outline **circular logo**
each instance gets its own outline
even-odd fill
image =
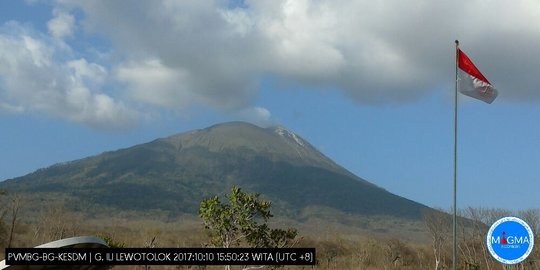
[[[526,222],[519,218],[515,217],[504,217],[493,223],[487,234],[487,246],[490,253],[497,261],[506,264],[516,264],[521,262],[527,258],[532,251],[534,244],[534,238],[532,230]]]

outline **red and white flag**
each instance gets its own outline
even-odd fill
[[[494,101],[497,96],[498,92],[482,73],[478,69],[468,57],[465,53],[464,53],[458,48],[458,79],[458,88],[461,93],[468,96],[472,97],[490,104]]]

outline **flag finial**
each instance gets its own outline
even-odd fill
[[[459,42],[460,41],[456,40],[455,41],[456,46],[459,46]]]

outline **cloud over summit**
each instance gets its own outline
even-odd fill
[[[83,78],[75,76],[79,88],[86,89],[86,107],[115,104],[114,108],[92,116],[104,115],[129,118],[134,115],[130,108],[142,104],[157,108],[188,109],[194,106],[203,106],[236,113],[256,106],[253,102],[263,77],[269,76],[309,87],[337,89],[358,103],[405,102],[416,99],[435,89],[451,88],[454,69],[454,39],[460,39],[463,48],[498,89],[502,100],[540,100],[536,79],[537,61],[540,57],[540,27],[540,2],[529,0],[507,2],[494,0],[473,2],[462,0],[451,2],[414,0],[410,1],[322,0],[252,0],[227,2],[214,0],[142,1],[127,4],[116,1],[82,1],[59,0],[48,24],[49,35],[57,39],[76,37],[74,30],[110,40],[112,57],[105,63],[92,63],[86,58],[89,69],[99,73],[95,65],[104,67],[102,74]],[[55,66],[69,70],[67,63],[60,64],[46,55],[47,50],[58,51],[57,47],[34,37],[43,48],[31,51],[27,47],[24,63],[32,64],[34,69],[49,61]],[[95,86],[122,87],[113,95]],[[52,91],[64,97],[64,104],[68,104],[67,91]],[[83,14],[78,22],[69,12],[74,10]],[[86,121],[89,112],[79,112],[82,116],[73,121]],[[107,98],[110,102],[97,102],[99,94]],[[17,107],[13,100],[4,100],[4,104]],[[92,79],[102,80],[90,87]]]
[[[88,17],[85,22],[87,29],[107,36],[130,57],[157,57],[166,68],[185,70],[192,85],[188,88],[211,100],[215,94],[221,99],[229,94],[239,97],[238,104],[226,104],[230,106],[242,105],[245,97],[257,90],[253,86],[260,74],[273,74],[292,81],[315,85],[321,84],[335,86],[359,102],[381,101],[417,97],[447,82],[446,78],[451,77],[453,68],[453,39],[461,39],[465,48],[474,53],[494,80],[498,75],[498,66],[512,66],[513,70],[528,71],[518,62],[496,60],[506,55],[519,56],[528,53],[538,54],[534,48],[539,42],[540,30],[533,26],[539,20],[534,11],[540,12],[539,4],[534,1],[519,1],[511,4],[499,1],[489,1],[490,10],[485,10],[485,3],[447,3],[419,0],[403,2],[386,0],[373,2],[364,0],[348,1],[268,0],[246,1],[239,7],[231,7],[220,1],[195,1],[138,3],[125,10],[108,1],[93,1],[79,4]],[[536,87],[531,81],[521,81],[520,89],[513,89],[516,97]],[[484,10],[483,16],[476,16],[478,10]],[[512,83],[500,82],[505,86]]]

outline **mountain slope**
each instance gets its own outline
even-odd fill
[[[318,207],[331,208],[351,214],[386,215],[418,219],[425,206],[390,193],[354,175],[325,156],[299,136],[282,127],[264,128],[241,122],[232,122],[180,134],[139,145],[41,169],[25,176],[1,182],[0,188],[41,196],[60,194],[68,197],[72,206],[77,209],[88,207],[105,207],[122,210],[145,210],[156,209],[179,213],[196,213],[201,200],[213,195],[226,193],[231,185],[238,185],[249,191],[262,193],[265,198],[272,200],[278,211],[293,216],[306,207]]]

